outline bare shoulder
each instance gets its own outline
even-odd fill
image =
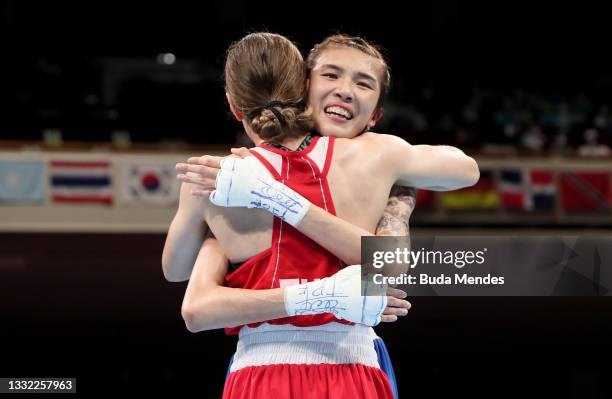
[[[387,134],[372,132],[366,132],[355,139],[361,140],[365,143],[376,145],[402,144],[408,144],[405,140],[397,136],[391,134]]]
[[[370,132],[366,132],[352,139],[342,138],[337,138],[335,141],[335,146],[357,148],[364,148],[370,151],[378,149],[390,149],[391,147],[404,146],[410,146],[407,142],[401,138],[393,135]]]
[[[389,176],[396,176],[399,164],[411,157],[411,145],[401,138],[390,134],[383,134],[367,132],[359,136],[351,139],[342,138],[336,139],[336,149],[334,152],[335,162],[344,167],[354,167],[356,164],[364,168],[374,168],[379,171],[379,174],[385,174],[389,173]]]
[[[410,158],[413,152],[414,147],[405,140],[400,137],[390,134],[385,134],[369,132],[361,136],[370,152],[374,152],[379,154],[383,163],[389,165],[394,165],[398,162],[405,162],[407,158]]]
[[[383,142],[388,143],[392,142],[397,143],[406,143],[408,142],[404,139],[398,136],[393,134],[384,133],[370,132],[369,132],[365,134],[367,134],[369,138]]]
[[[406,151],[410,149],[411,145],[407,141],[400,137],[390,134],[376,133],[372,132],[368,132],[361,136],[366,142],[367,140],[368,145],[383,148],[387,151]]]

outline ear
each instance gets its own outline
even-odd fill
[[[384,111],[382,108],[380,108],[374,112],[370,120],[367,125],[368,129],[369,129],[375,126],[382,117],[383,117]]]
[[[241,121],[245,119],[245,117],[237,108],[235,104],[229,94],[229,93],[226,92],[226,96],[230,109],[232,113],[238,121]]]

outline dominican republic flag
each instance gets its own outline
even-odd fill
[[[50,195],[52,202],[59,203],[90,204],[112,204],[113,200],[112,188],[111,165],[109,161],[105,160],[90,161],[72,160],[53,160],[49,162]]]
[[[29,161],[17,160],[2,160],[0,163],[0,202],[11,203],[36,203],[43,202],[44,198],[44,193],[43,162],[36,160]]]
[[[178,202],[180,183],[176,178],[175,163],[161,162],[158,163],[147,160],[142,162],[136,161],[126,161],[121,163],[121,198],[123,202],[132,203],[168,206],[175,206]]]
[[[546,170],[508,169],[502,169],[500,179],[500,193],[502,206],[507,209],[536,210],[553,210],[555,206],[555,199],[557,193],[554,176],[554,172]]]

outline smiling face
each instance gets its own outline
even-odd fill
[[[382,109],[377,109],[381,92],[381,79],[383,72],[383,66],[380,60],[369,55],[357,49],[343,46],[330,46],[321,52],[310,71],[308,99],[312,111],[316,129],[324,136],[330,136],[346,138],[352,138],[360,134],[367,128],[373,127],[382,115]]]

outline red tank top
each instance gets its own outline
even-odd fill
[[[225,277],[226,286],[234,288],[261,289],[278,288],[312,281],[333,275],[345,265],[341,260],[290,225],[275,217],[273,223],[273,227],[271,247],[249,259],[236,270]],[[305,197],[313,204],[335,215],[335,210],[327,180],[327,176],[333,153],[334,137],[315,137],[307,148],[301,151],[287,151],[264,145],[251,149],[251,153],[265,166],[276,179]],[[318,315],[288,317],[267,321],[270,324],[290,324],[301,327],[322,325],[333,321],[348,324],[353,324],[327,313]],[[236,335],[242,326],[225,328],[227,334]],[[256,327],[263,323],[251,323],[248,327]]]

